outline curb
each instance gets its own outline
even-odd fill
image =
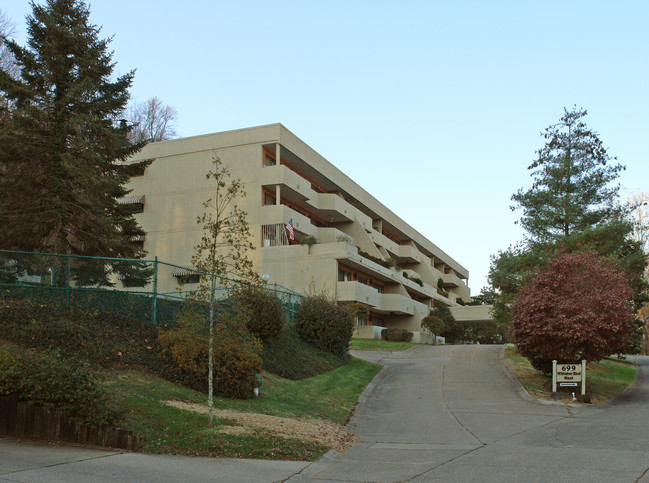
[[[344,428],[352,433],[359,416],[371,394],[385,377],[390,368],[383,365],[383,367],[366,387],[359,397],[357,402],[350,415]],[[317,460],[310,464],[297,474],[285,481],[298,481],[294,479],[302,477],[306,478],[318,472],[320,468],[331,462],[337,453],[333,450],[330,450]],[[374,363],[381,365],[379,361]]]
[[[501,364],[504,366],[504,370],[509,379],[513,381],[517,390],[523,399],[528,401],[546,405],[555,405],[566,406],[571,408],[596,409],[607,408],[621,402],[620,400],[625,399],[641,385],[643,378],[640,372],[636,370],[636,376],[633,382],[627,388],[610,400],[599,404],[589,404],[583,403],[579,404],[554,401],[550,401],[543,399],[536,398],[529,393],[513,373],[505,359],[505,351],[508,344],[504,344],[503,349],[499,352]],[[634,362],[633,364],[637,366]]]
[[[504,344],[501,351],[499,351],[499,359],[506,375],[514,384],[520,396],[527,401],[544,405],[571,407],[595,407],[592,405],[588,406],[582,405],[578,405],[556,401],[550,401],[537,398],[531,395],[525,388],[516,376],[511,370],[505,358],[505,352],[508,344]]]

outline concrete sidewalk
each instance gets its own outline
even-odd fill
[[[292,476],[297,475],[308,466],[309,462],[274,461],[216,458],[187,457],[168,455],[156,455],[137,453],[123,453],[116,451],[50,444],[35,442],[17,442],[13,439],[2,437],[0,441],[0,482],[58,483],[63,482],[125,482],[130,481],[181,482],[244,482],[257,483],[265,481],[283,481]]]

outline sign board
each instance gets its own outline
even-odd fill
[[[582,368],[581,364],[557,364],[556,371],[556,379],[558,383],[567,382],[575,382],[573,383],[581,382],[582,378]]]
[[[557,391],[557,384],[561,387],[578,387],[581,383],[581,394],[585,396],[586,380],[586,361],[582,359],[581,364],[565,363],[559,363],[555,360],[553,361],[552,382],[552,389],[553,393]]]

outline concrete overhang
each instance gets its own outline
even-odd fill
[[[456,321],[469,322],[489,321],[493,320],[491,313],[492,305],[477,305],[473,306],[468,306],[450,307],[451,312]]]

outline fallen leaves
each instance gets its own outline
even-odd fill
[[[339,452],[345,451],[353,442],[353,435],[341,426],[332,422],[320,419],[296,419],[230,410],[212,409],[215,417],[235,422],[240,426],[228,426],[216,428],[220,432],[230,434],[250,434],[257,430],[271,431],[276,436],[298,439],[302,441],[316,442]],[[174,400],[168,400],[161,403],[183,410],[207,415],[208,409],[207,405]]]

